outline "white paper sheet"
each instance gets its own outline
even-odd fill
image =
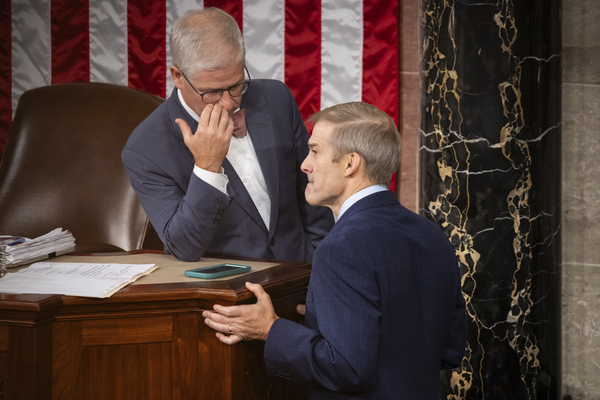
[[[11,293],[37,293],[60,294],[87,297],[108,297],[123,287],[139,278],[152,272],[158,267],[153,264],[107,264],[38,262],[17,272],[8,274],[0,280],[0,292]]]

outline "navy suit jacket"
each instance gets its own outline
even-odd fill
[[[460,366],[466,344],[465,304],[461,291],[458,263],[452,247],[442,230],[433,223],[401,206],[392,191],[385,191],[370,195],[358,201],[345,212],[315,252],[306,302],[305,327],[280,318],[273,324],[265,344],[264,356],[268,372],[273,375],[312,382],[311,399],[381,399],[439,400],[441,395],[439,380],[439,370]]]
[[[309,206],[304,197],[307,180],[306,175],[300,171],[300,165],[308,153],[307,143],[309,136],[291,92],[282,82],[271,80],[253,80],[243,97],[240,107],[245,109],[247,128],[266,182],[271,203],[270,227],[266,227],[248,192],[228,160],[224,160],[222,166],[229,179],[228,196],[197,177],[193,172],[195,162],[174,119],[181,118],[187,122],[194,133],[199,125],[185,110],[179,100],[176,91],[133,131],[121,155],[132,185],[143,207],[165,246],[166,251],[185,261],[198,261],[204,253],[275,259],[311,260],[314,249],[333,225],[332,212],[326,208]]]

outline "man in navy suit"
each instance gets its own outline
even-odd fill
[[[298,168],[308,152],[308,134],[294,99],[288,88],[277,80],[245,80],[245,53],[243,39],[236,21],[217,7],[186,14],[175,23],[170,38],[173,65],[170,69],[175,88],[171,96],[134,130],[122,153],[122,159],[138,198],[169,253],[184,261],[197,261],[205,252],[272,259],[311,260],[314,249],[333,225],[333,218],[329,209],[310,207],[303,195],[308,181]]]
[[[305,194],[309,204],[328,206],[338,218],[335,225],[314,253],[313,266],[305,307],[299,306],[298,311],[305,314],[305,326],[277,317],[267,294],[259,284],[245,284],[257,297],[257,304],[228,307],[214,305],[214,312],[204,311],[205,323],[217,331],[217,337],[226,344],[255,339],[265,340],[264,357],[268,374],[311,383],[310,399],[385,399],[440,400],[439,370],[460,367],[466,343],[465,302],[462,296],[458,263],[449,240],[438,226],[404,208],[387,186],[400,161],[401,139],[393,121],[387,114],[366,103],[347,103],[323,110],[314,116],[315,126],[309,142],[310,152],[301,167],[310,179]]]

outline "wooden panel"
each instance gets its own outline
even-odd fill
[[[6,352],[0,352],[0,400],[5,400],[4,383],[6,379],[8,372],[8,353]]]
[[[117,399],[138,400],[145,400],[149,399],[164,400],[171,399],[172,378],[171,371],[172,366],[171,362],[172,356],[171,343],[145,343],[104,346],[92,346],[84,347],[81,359],[81,375],[78,380],[81,387],[82,399],[95,400]]]
[[[200,382],[200,391],[198,399],[211,399],[238,400],[243,398],[243,385],[244,349],[242,343],[231,346],[223,344],[216,338],[215,331],[209,328],[201,321],[199,325],[198,352],[198,356],[200,361],[199,370],[199,374],[197,378]]]
[[[4,352],[8,351],[9,333],[9,327],[7,326],[0,326],[0,352]]]
[[[35,327],[17,326],[9,326],[8,370],[4,388],[6,400],[42,400],[51,398],[51,324],[44,324]]]
[[[172,339],[172,316],[163,316],[161,317],[125,318],[113,319],[89,320],[82,323],[82,346],[108,345],[142,343],[163,342],[170,342]]]
[[[199,367],[200,361],[198,355],[198,325],[201,318],[197,314],[184,314],[173,316],[173,398],[184,400],[199,399],[200,389],[200,372]]]
[[[80,388],[77,386],[81,363],[81,340],[82,322],[55,322],[53,328],[53,342],[52,385],[52,400],[59,400],[82,399]]]

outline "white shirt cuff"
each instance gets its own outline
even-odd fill
[[[210,185],[216,188],[228,196],[227,185],[229,181],[227,175],[224,174],[224,170],[221,166],[220,173],[215,173],[202,169],[195,165],[194,166],[194,174],[201,179]]]

